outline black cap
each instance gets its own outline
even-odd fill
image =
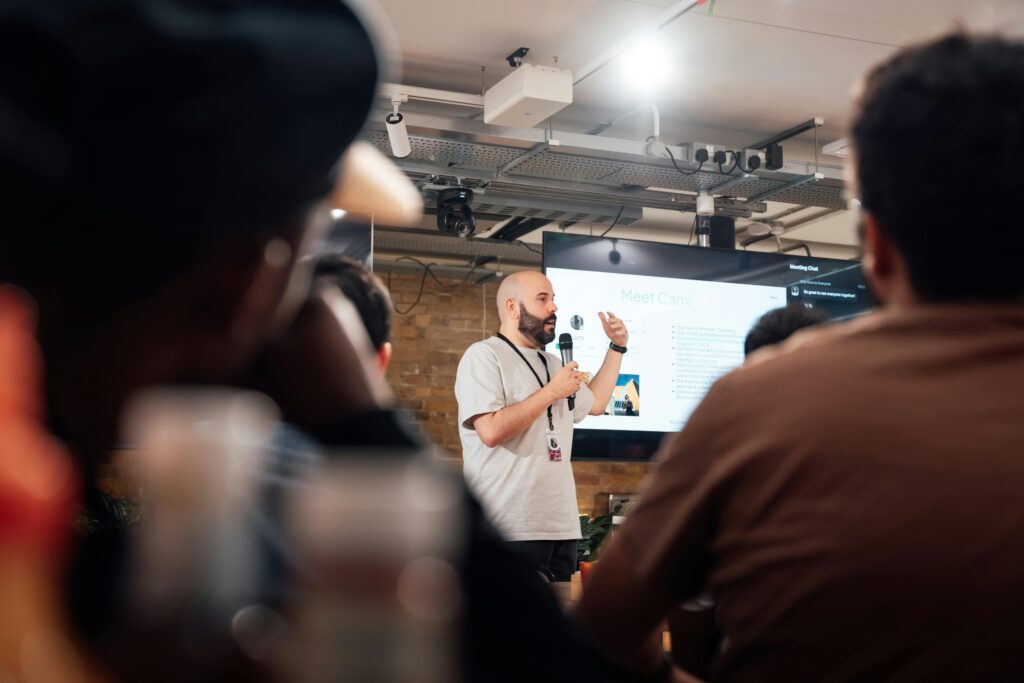
[[[4,195],[0,248],[6,241],[30,251],[39,247],[26,231],[44,231],[52,249],[109,248],[128,240],[142,245],[161,235],[174,239],[266,227],[294,218],[300,210],[330,192],[338,158],[359,132],[369,111],[376,87],[378,65],[371,37],[351,9],[338,0],[0,0],[0,186]]]

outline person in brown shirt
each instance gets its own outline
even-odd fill
[[[929,168],[983,154],[974,182],[995,197],[1013,197],[1024,191],[1024,45],[996,38],[955,35],[902,52],[867,75],[852,128],[866,275],[883,309],[856,322],[799,332],[786,343],[755,353],[748,364],[717,381],[681,433],[664,443],[646,490],[590,576],[578,613],[583,626],[600,650],[638,680],[685,680],[685,674],[668,664],[653,633],[674,606],[707,590],[715,598],[723,639],[710,678],[725,681],[911,681],[1024,680],[1024,368],[1024,283],[1019,266],[1024,234],[995,202],[966,202],[960,195],[962,176],[911,171],[906,164]],[[989,236],[994,248],[976,248],[964,239],[969,230]]]

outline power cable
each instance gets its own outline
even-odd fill
[[[418,291],[416,298],[412,304],[404,310],[399,309],[395,304],[395,312],[401,315],[407,315],[418,306],[422,299],[422,296],[425,290],[425,285],[428,274],[439,285],[446,289],[453,289],[465,284],[477,269],[478,264],[474,263],[465,276],[459,281],[455,283],[445,283],[439,279],[432,269],[439,265],[433,262],[429,264],[410,256],[401,256],[394,260],[396,262],[405,260],[414,262],[423,269]],[[393,271],[389,271],[387,282],[389,291],[392,289],[392,277]]]
[[[622,205],[619,210],[617,214],[613,220],[611,224],[599,237],[603,237],[614,228],[621,216],[626,205]]]
[[[420,283],[418,292],[415,300],[407,309],[402,310],[394,303],[395,312],[401,315],[408,315],[420,302],[425,289],[425,283],[428,271],[424,268]],[[392,272],[389,270],[387,284],[390,292],[392,289]]]
[[[725,175],[730,175],[739,165],[740,161],[740,157],[736,152],[731,150],[727,150],[724,154],[731,154],[733,159],[733,165],[728,171],[724,170],[722,161],[717,164],[720,174]]]
[[[665,145],[665,149],[675,170],[685,176],[691,176],[695,175],[701,171],[706,160],[706,159],[699,160],[698,168],[691,172],[687,172],[680,168],[668,145]]]
[[[532,252],[539,254],[543,254],[543,251],[532,247],[527,243],[519,239],[515,239],[514,242],[517,243]]]

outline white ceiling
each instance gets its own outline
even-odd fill
[[[954,28],[959,23],[976,30],[998,29],[1024,36],[1024,0],[717,0],[711,17],[704,8],[695,9],[662,29],[658,35],[673,52],[673,82],[654,96],[662,115],[662,138],[668,141],[696,140],[742,146],[816,116],[826,119],[818,141],[823,144],[842,136],[847,119],[851,87],[866,70],[902,46]],[[511,0],[379,0],[394,29],[397,45],[390,46],[393,59],[401,63],[403,84],[480,93],[482,65],[484,84],[489,87],[509,72],[504,57],[521,45],[531,48],[527,61],[557,65],[575,71],[641,32],[675,0]],[[576,87],[573,104],[555,116],[554,127],[581,130],[636,107],[641,101],[624,86],[621,70],[608,66]],[[853,244],[853,218],[842,214],[795,231],[793,236],[841,244]],[[650,121],[634,116],[607,133],[616,137],[642,139],[649,134]],[[812,137],[805,135],[786,144],[786,158],[807,160],[813,156]]]
[[[717,0],[712,17],[699,7],[663,28],[659,37],[674,51],[676,81],[657,96],[667,138],[677,129],[683,137],[687,126],[701,126],[752,134],[770,134],[816,115],[826,118],[825,136],[839,137],[845,121],[850,87],[865,70],[901,46],[954,27],[959,20],[977,28],[996,26],[1024,31],[1024,1],[1012,0]],[[503,58],[521,45],[531,48],[527,61],[550,64],[557,55],[559,66],[575,71],[647,27],[673,0],[477,0],[470,4],[460,0],[379,0],[394,27],[399,45],[391,52],[400,59],[406,84],[479,93],[482,66],[486,67],[485,82],[489,87],[510,70]],[[608,67],[576,88],[575,103],[556,118],[560,128],[575,120],[590,124],[635,106],[636,101],[623,86],[619,70]]]

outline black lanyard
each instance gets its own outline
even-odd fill
[[[509,339],[499,332],[496,336],[509,345],[512,349],[523,361],[537,380],[539,385],[542,389],[546,386],[535,369],[522,353]],[[544,367],[548,382],[550,383],[551,379],[545,356],[538,350],[538,355]],[[547,415],[550,431],[554,431],[553,415],[550,403],[547,408]]]

